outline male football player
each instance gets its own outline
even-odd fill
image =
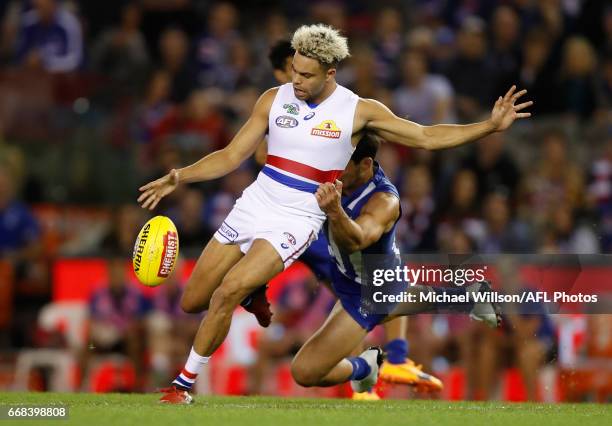
[[[387,342],[384,347],[386,358],[381,368],[380,376],[382,380],[393,383],[412,385],[427,391],[440,391],[443,387],[442,382],[437,378],[422,371],[420,367],[408,358],[408,343],[406,336],[408,317],[400,317],[384,324],[386,338]],[[330,258],[326,236],[321,231],[317,238],[300,257],[299,260],[304,263],[312,270],[319,280],[329,286],[331,281]],[[275,79],[281,84],[290,83],[292,75],[292,62],[295,52],[288,40],[281,40],[271,48],[269,58]],[[254,313],[263,327],[267,326],[270,322],[269,304],[265,298],[265,287],[259,289],[241,303],[249,311]],[[267,154],[267,144],[265,140],[256,148],[255,158],[258,163],[264,165]],[[357,394],[353,394],[353,399],[377,399],[376,394]]]
[[[336,83],[335,77],[338,64],[349,55],[347,40],[336,30],[326,25],[304,25],[296,30],[292,38],[292,46],[296,51],[292,64],[292,82],[266,91],[259,98],[250,117],[227,146],[206,156],[190,166],[172,170],[166,175],[141,187],[138,201],[143,208],[154,209],[162,198],[175,190],[178,184],[216,179],[234,170],[252,154],[267,132],[268,136],[267,162],[254,183],[247,188],[202,253],[188,282],[182,300],[182,307],[187,312],[208,311],[197,333],[185,367],[163,399],[190,403],[189,390],[202,367],[224,340],[229,330],[233,312],[243,299],[287,267],[300,256],[315,239],[326,217],[314,195],[323,183],[335,182],[346,166],[364,132],[369,131],[392,143],[431,150],[455,147],[478,139],[491,133],[507,129],[516,119],[529,117],[531,113],[523,112],[532,102],[516,103],[527,91],[516,92],[515,85],[496,101],[489,118],[482,122],[465,125],[445,125],[423,126],[396,116],[380,102],[362,98]]]
[[[349,356],[361,343],[366,334],[376,326],[397,316],[421,312],[429,312],[437,308],[451,308],[454,304],[441,302],[406,302],[402,304],[375,307],[363,290],[367,283],[362,261],[368,255],[385,255],[384,260],[376,264],[390,270],[402,265],[395,241],[395,228],[401,213],[399,194],[397,190],[374,160],[378,146],[375,137],[366,134],[359,143],[339,181],[322,184],[315,194],[320,207],[328,217],[324,227],[334,258],[331,281],[333,289],[339,300],[323,326],[305,343],[294,359],[292,365],[292,376],[302,386],[329,386],[349,381],[355,393],[369,391],[377,381],[382,351],[378,348],[368,349],[357,357]],[[492,326],[497,326],[499,322],[497,307],[488,303],[468,302],[455,307]],[[445,293],[459,295],[491,291],[487,282],[476,282],[466,287],[438,288],[419,285],[408,288],[416,295],[421,292]],[[407,288],[405,283],[399,281],[387,291],[387,295],[396,295]]]

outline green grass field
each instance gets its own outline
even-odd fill
[[[478,425],[510,425],[515,426],[538,425],[566,425],[579,426],[612,424],[612,406],[592,404],[563,404],[559,405],[459,402],[391,400],[374,402],[353,402],[349,400],[321,399],[287,399],[268,397],[197,397],[195,404],[188,406],[164,406],[157,403],[158,394],[67,394],[45,393],[0,393],[0,405],[27,404],[66,404],[69,408],[69,420],[0,420],[0,424],[31,425],[49,424],[108,425],[114,426],[123,425],[155,426],[162,425],[188,425],[243,426],[276,425],[297,426],[302,425],[331,426],[372,425],[436,425],[440,426],[455,425],[467,426]]]

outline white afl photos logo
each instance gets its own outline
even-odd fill
[[[278,127],[285,128],[292,128],[297,126],[298,124],[298,120],[294,118],[289,116],[284,115],[276,118],[275,123]]]

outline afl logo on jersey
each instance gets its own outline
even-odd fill
[[[329,138],[337,139],[340,137],[341,131],[333,120],[325,120],[317,126],[311,129],[311,135],[324,137]]]
[[[298,120],[294,118],[289,116],[284,115],[276,118],[275,123],[278,127],[285,128],[292,128],[297,126],[298,124]]]

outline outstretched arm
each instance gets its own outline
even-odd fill
[[[490,118],[483,122],[465,125],[452,125],[444,124],[429,126],[424,126],[398,117],[394,114],[384,105],[377,101],[369,99],[362,99],[359,103],[358,115],[363,121],[365,128],[371,130],[387,141],[411,147],[423,148],[431,150],[454,147],[480,138],[497,131],[505,130],[517,119],[531,117],[530,113],[521,111],[534,103],[530,101],[516,105],[516,101],[525,94],[526,90],[515,92],[517,86],[512,86],[503,98],[499,97],[494,106]]]
[[[184,168],[171,170],[168,174],[139,188],[142,193],[137,200],[143,207],[152,210],[162,198],[170,193],[181,183],[204,181],[214,179],[225,175],[236,169],[240,164],[252,154],[264,136],[267,129],[269,112],[277,89],[269,89],[258,99],[251,116],[227,146],[204,157],[195,163]]]
[[[338,180],[335,184],[327,183],[320,185],[315,195],[321,209],[326,213],[331,233],[335,243],[344,251],[351,253],[366,248],[380,239],[382,235],[390,229],[399,215],[399,199],[392,194],[380,192],[373,195],[363,207],[358,217],[354,220],[349,217],[342,207],[340,201],[341,197],[342,185]]]

